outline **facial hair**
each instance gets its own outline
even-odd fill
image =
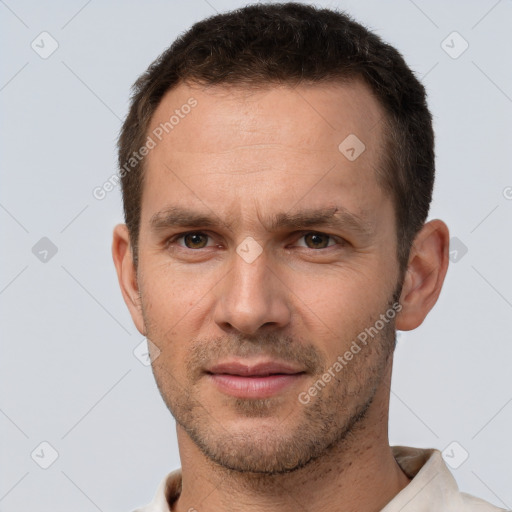
[[[210,461],[226,469],[240,473],[276,475],[295,471],[318,459],[349,438],[363,423],[395,348],[395,322],[393,318],[364,345],[360,343],[361,349],[308,404],[301,404],[295,394],[282,394],[263,399],[223,397],[214,406],[198,392],[204,388],[204,368],[213,363],[232,357],[248,358],[262,356],[290,363],[305,370],[309,378],[302,392],[318,381],[333,364],[313,343],[298,341],[298,337],[274,332],[259,333],[253,336],[235,334],[209,339],[197,339],[187,342],[187,356],[184,373],[180,371],[172,357],[173,346],[184,341],[174,339],[170,333],[160,333],[142,306],[147,336],[163,352],[152,364],[153,371],[161,396],[174,418],[200,450]],[[372,326],[396,303],[401,291],[400,285],[382,310],[361,320],[348,338],[344,336],[339,338],[340,356],[346,352],[359,333]],[[235,428],[223,421],[222,410],[235,411],[238,417],[256,419],[249,427]],[[291,412],[279,422],[274,421],[276,412],[291,407]],[[295,403],[290,403],[290,395],[294,397]]]

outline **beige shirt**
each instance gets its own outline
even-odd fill
[[[393,455],[404,472],[413,480],[403,489],[383,508],[381,512],[507,512],[506,509],[499,508],[479,498],[460,491],[455,480],[442,457],[441,452],[437,449],[424,449],[401,446],[391,446]],[[136,509],[132,512],[170,512],[170,505],[178,498],[181,491],[181,468],[168,474],[161,482],[151,503],[144,507]]]

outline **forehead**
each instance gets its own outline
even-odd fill
[[[256,89],[222,85],[211,87],[194,84],[180,84],[165,95],[154,113],[147,134],[156,143],[146,158],[142,213],[144,222],[163,206],[195,203],[203,211],[207,208],[224,208],[232,214],[241,215],[252,204],[261,208],[275,204],[286,210],[301,200],[311,206],[323,207],[344,196],[343,207],[358,213],[378,206],[380,189],[376,181],[376,169],[379,165],[383,148],[381,122],[385,113],[367,85],[360,80],[344,84],[334,83],[292,86],[273,85]]]
[[[165,94],[152,117],[149,129],[150,133],[163,124],[163,137],[173,143],[175,152],[184,151],[197,152],[235,149],[241,142],[277,144],[288,144],[296,150],[299,140],[305,149],[321,149],[332,149],[332,145],[351,133],[356,134],[369,146],[374,146],[375,139],[380,136],[379,123],[385,112],[365,82],[358,79],[345,83],[333,82],[295,86],[274,84],[266,86],[246,87],[227,85],[205,86],[195,83],[189,85],[182,83]],[[189,108],[191,102],[197,105]]]

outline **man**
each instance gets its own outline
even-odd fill
[[[147,337],[154,375],[163,399],[175,419],[182,468],[165,476],[152,503],[139,511],[369,511],[495,511],[501,509],[459,491],[438,450],[388,445],[388,415],[395,331],[416,329],[437,301],[447,271],[449,230],[440,219],[426,222],[434,183],[433,131],[424,89],[398,52],[344,14],[293,3],[250,6],[197,23],[156,60],[135,84],[131,107],[118,141],[126,225],[114,229],[113,254],[122,292],[137,329]]]

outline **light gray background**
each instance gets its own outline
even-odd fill
[[[161,478],[180,464],[173,420],[160,397],[150,369],[135,357],[133,351],[144,340],[133,326],[119,290],[110,251],[112,227],[122,219],[119,189],[112,191],[100,202],[91,192],[116,172],[115,141],[127,108],[130,85],[179,33],[206,16],[244,5],[235,0],[148,1],[133,2],[85,0],[43,2],[0,0],[1,63],[0,82],[2,180],[0,192],[0,218],[3,244],[0,285],[2,343],[0,361],[0,409],[1,447],[0,511],[127,511],[150,501]],[[430,218],[443,218],[468,252],[459,251],[450,268],[438,303],[420,328],[400,336],[396,352],[390,410],[390,443],[444,449],[456,440],[448,452],[456,462],[468,451],[469,458],[452,471],[461,489],[505,508],[512,508],[512,409],[511,346],[512,292],[511,252],[512,184],[510,149],[512,130],[512,35],[512,4],[511,0],[458,2],[416,0],[320,2],[316,5],[341,7],[399,49],[427,88],[437,136],[437,180]],[[30,46],[43,30],[49,32],[60,46],[48,59],[41,58]],[[470,44],[457,59],[447,54],[441,43],[455,30]],[[31,250],[42,237],[48,237],[59,251],[42,263]],[[452,36],[446,42],[452,54],[464,48],[462,39]],[[59,457],[47,470],[35,463],[50,462],[51,452],[41,441],[53,446]]]

